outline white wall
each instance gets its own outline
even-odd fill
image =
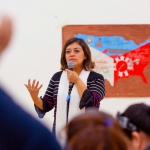
[[[37,115],[34,110],[33,103],[26,88],[25,89],[24,83],[27,83],[28,78],[33,79],[38,79],[43,85],[39,95],[43,95],[47,87],[49,81],[51,77],[55,72],[59,70],[60,66],[60,56],[62,44],[62,34],[61,30],[62,26],[69,24],[69,25],[74,24],[74,25],[81,24],[150,24],[150,16],[149,18],[150,10],[150,0],[93,0],[43,0],[0,0],[0,17],[2,14],[6,14],[10,15],[13,20],[14,30],[13,37],[6,51],[0,59],[0,81],[9,92],[18,104],[20,105],[27,111],[50,129],[52,125],[53,119],[53,111],[47,113],[44,119],[38,119]],[[144,102],[150,105],[150,98],[105,98],[101,103],[101,110],[107,111],[113,115],[115,115],[118,110],[122,111],[128,106],[133,103]]]

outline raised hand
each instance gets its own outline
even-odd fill
[[[28,84],[24,84],[29,92],[31,96],[32,99],[36,105],[40,108],[42,108],[42,102],[40,98],[38,97],[39,91],[43,85],[41,85],[43,84],[39,85],[39,81],[36,81],[35,78],[31,84],[30,78],[28,81]]]

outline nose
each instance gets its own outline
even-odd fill
[[[74,51],[71,51],[70,54],[70,56],[74,56]]]

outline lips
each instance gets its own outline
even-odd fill
[[[76,61],[76,59],[71,59],[68,61]]]

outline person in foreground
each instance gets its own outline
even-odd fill
[[[57,134],[66,124],[69,120],[79,113],[84,112],[87,107],[93,107],[99,109],[100,101],[104,98],[105,90],[104,79],[102,75],[92,71],[94,64],[91,59],[91,53],[89,48],[87,44],[83,39],[75,38],[70,38],[65,44],[62,51],[61,56],[61,71],[54,74],[50,81],[44,96],[39,98],[38,95],[40,88],[43,86],[38,84],[40,83],[34,79],[32,83],[29,78],[28,83],[29,84],[25,84],[28,90],[35,105],[35,109],[41,118],[45,115],[45,113],[55,108],[54,112],[54,116],[53,133],[57,135]],[[69,70],[69,62],[72,66],[73,70]],[[69,87],[69,82],[73,83]],[[68,91],[69,88],[69,93]]]
[[[143,103],[138,103],[136,104],[130,105],[122,114],[118,112],[117,115],[117,119],[120,125],[124,131],[124,132],[130,140],[131,142],[132,150],[150,150],[150,106]]]
[[[128,144],[129,142],[127,138],[124,134],[122,130],[116,120],[109,114],[102,111],[97,111],[93,109],[90,109],[86,111],[86,112],[75,117],[69,122],[65,129],[66,133],[66,150],[129,150],[129,146]]]
[[[52,134],[51,134],[49,130],[36,120],[27,113],[20,107],[16,104],[14,102],[12,98],[3,90],[1,86],[0,87],[0,149],[3,150],[61,150],[61,149],[58,143]],[[10,18],[8,17],[2,17],[0,21],[1,22],[0,27],[0,54],[4,51],[10,40],[12,33],[12,22]]]

